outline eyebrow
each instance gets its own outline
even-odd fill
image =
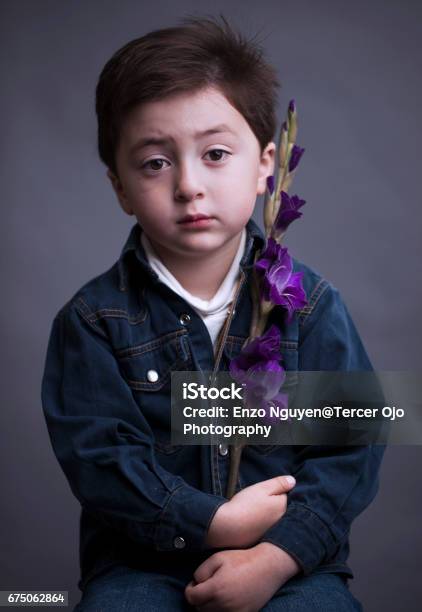
[[[148,136],[138,140],[132,148],[130,152],[133,153],[138,150],[142,148],[146,147],[150,145],[166,145],[173,141],[174,139],[170,137],[158,137]],[[194,138],[199,139],[211,135],[218,133],[223,133],[227,132],[235,134],[229,126],[225,124],[220,124],[215,126],[204,131],[194,133]]]

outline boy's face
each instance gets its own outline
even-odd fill
[[[258,141],[245,119],[228,101],[218,88],[207,88],[195,93],[180,94],[138,106],[126,118],[122,127],[119,145],[115,155],[119,178],[107,171],[122,207],[127,214],[135,216],[157,252],[194,261],[197,257],[208,256],[222,248],[229,250],[237,250],[242,230],[252,215],[257,195],[265,193],[267,176],[273,173],[275,144],[270,142],[261,155]],[[210,219],[195,223],[181,222],[185,215],[207,215]],[[214,128],[219,129],[214,133],[200,134]],[[155,139],[161,142],[146,142]]]

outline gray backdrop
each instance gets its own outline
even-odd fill
[[[303,218],[292,227],[287,241],[292,253],[330,279],[341,291],[377,369],[414,369],[420,365],[421,241],[420,176],[422,7],[417,1],[245,1],[208,3],[201,1],[8,1],[1,1],[1,143],[2,227],[2,367],[1,456],[2,476],[0,589],[68,589],[73,606],[78,599],[78,506],[52,453],[40,405],[40,383],[52,317],[82,284],[114,263],[134,219],[122,214],[96,152],[94,90],[100,69],[118,47],[149,30],[176,24],[183,15],[225,12],[247,35],[259,31],[269,57],[278,66],[283,87],[280,102],[280,119],[291,97],[297,101],[300,123],[298,144],[307,147],[292,190],[307,200]],[[386,452],[379,494],[372,506],[353,524],[351,564],[357,576],[350,586],[368,611],[419,610],[421,590],[420,469],[422,449],[418,447],[391,447]],[[261,202],[257,204],[255,219],[261,220]]]

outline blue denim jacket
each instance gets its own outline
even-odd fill
[[[148,263],[140,241],[141,226],[134,225],[119,259],[109,270],[84,285],[57,314],[52,325],[42,385],[42,404],[53,448],[73,492],[81,504],[80,539],[81,589],[90,578],[117,563],[175,573],[181,565],[191,564],[193,569],[216,551],[205,547],[206,532],[217,509],[224,503],[230,457],[225,446],[173,446],[170,441],[170,378],[173,370],[213,370],[215,363],[214,347],[204,322],[186,301],[161,282]],[[288,497],[287,513],[261,538],[286,550],[298,561],[304,573],[338,572],[353,576],[346,562],[349,553],[348,536],[352,520],[369,505],[378,488],[378,471],[384,448],[379,446],[294,446],[248,445],[243,450],[237,490],[280,474],[293,474],[298,482]],[[282,336],[282,357],[286,370],[371,370],[371,364],[354,325],[337,289],[308,267],[294,259],[294,271],[304,271],[303,284],[309,302],[287,325],[275,308],[269,322],[279,326]],[[249,282],[255,250],[264,244],[264,234],[251,218],[247,225],[246,250],[240,264],[241,279],[234,310],[217,369],[227,371],[229,360],[238,354],[248,334],[251,315]],[[158,380],[148,372],[158,372]]]

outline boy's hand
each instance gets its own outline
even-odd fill
[[[251,546],[257,542],[269,528],[273,526],[285,513],[287,504],[287,492],[291,490],[295,484],[295,479],[290,476],[278,476],[250,486],[240,491],[227,502],[220,506],[215,514],[208,530],[206,545],[212,548],[243,548]]]
[[[185,596],[189,604],[199,608],[201,612],[256,612],[262,609],[280,587],[294,575],[300,571],[300,567],[292,557],[280,548],[270,543],[265,542],[245,550],[230,550],[217,552],[200,565],[195,572],[192,580],[185,589]]]

